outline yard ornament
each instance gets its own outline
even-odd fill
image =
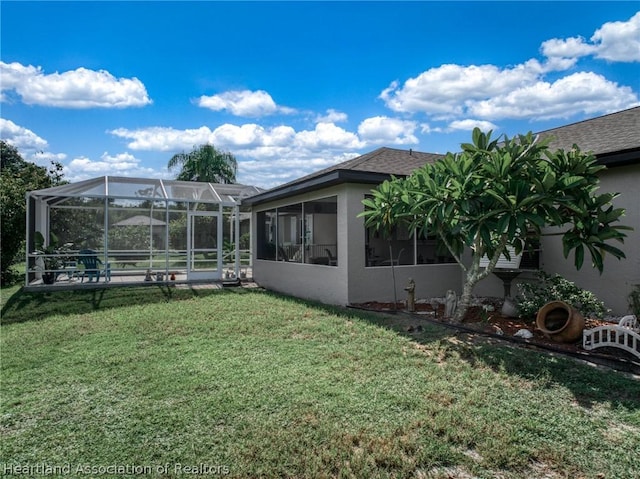
[[[457,304],[458,300],[455,291],[449,289],[446,294],[445,305],[445,317],[453,317],[457,308]]]
[[[415,312],[415,283],[414,281],[411,277],[409,280],[408,286],[404,288],[407,293],[407,310],[410,312]]]

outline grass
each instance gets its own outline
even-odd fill
[[[147,477],[210,477],[216,473],[230,477],[468,477],[637,478],[640,443],[640,382],[620,373],[596,369],[570,360],[507,346],[464,342],[448,330],[430,324],[418,335],[406,336],[393,318],[328,307],[253,290],[172,290],[150,287],[91,291],[27,294],[16,288],[2,291],[1,363],[2,381],[0,428],[2,447],[0,468],[6,472],[8,465],[44,465],[92,472],[101,477],[127,477],[126,473],[109,474],[108,466],[144,468]]]

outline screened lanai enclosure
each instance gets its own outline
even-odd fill
[[[27,193],[26,287],[38,288],[47,285],[55,287],[156,282],[181,282],[241,279],[251,274],[250,233],[250,213],[241,211],[241,200],[262,191],[253,186],[105,176]]]

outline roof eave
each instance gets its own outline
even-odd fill
[[[372,172],[352,170],[337,169],[316,177],[311,178],[297,183],[290,184],[284,187],[266,191],[266,192],[243,199],[242,206],[253,206],[278,200],[284,198],[344,183],[378,184],[387,179],[390,179],[392,175],[388,173]]]
[[[640,147],[630,149],[621,151],[617,151],[609,153],[597,154],[596,157],[598,162],[610,168],[640,163]]]

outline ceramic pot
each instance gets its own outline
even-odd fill
[[[564,343],[573,343],[580,339],[585,326],[585,320],[581,313],[568,304],[562,301],[553,301],[544,305],[538,312],[536,319],[536,326],[547,337],[557,342]]]

